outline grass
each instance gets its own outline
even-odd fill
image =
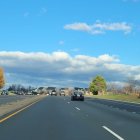
[[[103,99],[116,100],[128,102],[140,103],[140,98],[138,98],[138,96],[131,94],[133,95],[119,94],[107,94],[103,95],[90,95],[90,97],[95,98]]]
[[[17,94],[14,93],[9,91],[8,94],[8,95],[12,96]],[[3,91],[0,91],[0,96],[2,92]]]
[[[10,96],[17,95],[12,92],[8,92],[8,95],[12,95]]]

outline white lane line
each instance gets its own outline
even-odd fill
[[[77,107],[74,107],[78,110],[81,110]]]
[[[120,140],[124,140],[124,139],[114,132],[107,127],[106,126],[102,126],[103,128],[113,135],[118,139]]]
[[[66,102],[69,104],[70,104],[70,102]]]

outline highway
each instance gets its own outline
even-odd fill
[[[0,123],[0,140],[119,140],[140,140],[140,114],[136,113],[122,109],[103,103],[99,100],[94,101],[94,99],[87,98],[84,102],[78,101],[70,101],[70,97],[66,96],[67,97],[53,96],[49,96],[36,103],[15,115],[5,121]],[[113,100],[112,103],[113,105]]]
[[[91,102],[95,102],[106,105],[112,107],[117,108],[121,110],[126,110],[126,111],[135,113],[140,114],[140,104],[130,103],[122,101],[124,102],[120,101],[110,100],[103,99],[93,98],[87,98],[87,100]]]

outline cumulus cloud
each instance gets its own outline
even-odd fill
[[[65,52],[54,52],[50,53],[36,52],[24,53],[26,52],[10,52],[2,51],[4,52],[0,52],[0,65],[4,68],[6,75],[6,82],[10,84],[15,83],[17,83],[26,85],[30,85],[41,86],[39,85],[48,86],[80,86],[87,87],[92,77],[96,76],[97,74],[99,75],[103,75],[109,83],[110,82],[123,82],[127,81],[129,77],[132,77],[136,79],[136,80],[140,80],[140,66],[134,66],[121,64],[119,59],[115,56],[111,56],[107,54],[101,55],[97,57],[90,56],[84,55],[78,55],[72,56],[69,54]]]
[[[94,35],[95,34],[103,34],[107,32],[108,31],[121,31],[125,33],[126,34],[131,32],[132,28],[128,23],[124,22],[107,23],[101,23],[100,21],[96,21],[94,24],[90,25],[89,25],[86,23],[81,23],[79,22],[71,24],[68,24],[64,26],[64,29],[68,30],[72,30],[79,31],[87,32]]]

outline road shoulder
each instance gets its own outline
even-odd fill
[[[4,104],[0,106],[0,118],[4,118],[2,117],[6,116],[12,112],[14,112],[22,108],[25,108],[23,107],[30,105],[28,104],[32,104],[32,103],[42,99],[46,97],[47,96],[41,95],[40,96],[36,96],[27,98],[22,100],[19,100],[15,102],[9,102],[8,104]]]

